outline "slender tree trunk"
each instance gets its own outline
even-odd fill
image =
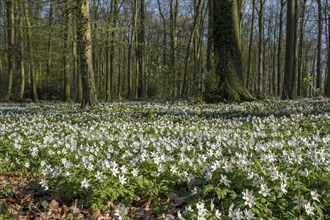
[[[52,38],[53,32],[52,34],[53,29],[51,28],[53,21],[53,0],[51,0],[50,3],[49,15],[48,22],[49,27],[47,45],[47,64],[46,69],[47,77],[50,77],[51,75],[51,71],[52,55],[51,56],[52,50]]]
[[[306,0],[303,0],[300,18],[300,28],[298,51],[298,71],[297,90],[297,96],[301,96],[302,95],[302,91],[303,73],[303,62],[304,44],[305,20],[306,4]]]
[[[92,41],[91,33],[90,16],[89,5],[88,0],[82,0],[78,2],[77,19],[78,23],[77,28],[77,44],[78,52],[80,60],[80,68],[82,80],[83,95],[82,100],[81,107],[83,108],[96,105],[98,101],[97,98],[97,94],[95,86],[94,72],[93,67],[92,60],[93,62],[92,54],[92,50],[91,39]]]
[[[28,38],[27,41],[27,45],[29,56],[29,64],[30,68],[29,69],[30,73],[31,87],[31,97],[34,102],[36,102],[38,101],[37,90],[37,86],[35,69],[34,62],[33,52],[32,39],[32,33],[30,19],[28,7],[28,1],[24,1],[25,20],[26,21],[27,29],[27,34]]]
[[[264,18],[264,0],[258,0],[260,1],[259,16],[259,23],[258,21],[259,27],[259,34],[258,53],[258,94],[261,95],[262,95],[263,91],[263,68],[264,70],[263,63],[263,59],[264,52],[263,54],[264,34],[264,26],[263,22]]]
[[[22,25],[23,27],[23,22],[24,16],[23,18],[24,12],[24,8],[21,3],[20,5],[19,3],[19,12],[20,10],[19,17],[19,47],[20,59],[19,63],[20,67],[20,83],[19,98],[22,99],[23,99],[25,90],[25,66],[24,49],[24,37],[23,30]]]
[[[199,24],[200,24],[200,18],[201,16],[204,3],[204,0],[198,0],[198,2],[196,10],[195,9],[196,13],[194,16],[194,19],[193,28],[192,28],[188,43],[185,60],[184,73],[183,81],[182,84],[183,84],[182,89],[182,96],[187,96],[188,72],[188,67],[190,60],[190,55],[191,57],[190,51],[192,46],[195,39],[195,34],[197,33]]]
[[[295,55],[295,51],[296,31],[295,23],[296,15],[296,0],[292,0],[287,2],[288,6],[287,13],[287,32],[286,37],[287,35],[286,43],[286,47],[285,68],[284,83],[282,97],[284,99],[292,99],[294,90],[293,86],[294,72]]]
[[[317,69],[316,84],[316,88],[319,90],[321,90],[322,78],[322,72],[321,67],[322,59],[321,55],[322,51],[322,5],[321,0],[317,0],[318,8],[318,28],[317,53]]]
[[[329,7],[328,0],[327,1],[327,13],[328,27],[327,25],[328,31],[328,52],[327,63],[328,69],[327,67],[326,81],[324,91],[324,93],[326,97],[330,97],[330,11]]]
[[[146,94],[145,87],[146,89],[145,68],[145,0],[140,0],[140,11],[139,22],[138,41],[138,50],[137,57],[139,65],[139,69],[138,88],[138,97],[141,98],[145,98]]]
[[[172,84],[172,96],[177,97],[178,88],[177,81],[177,63],[176,65],[177,54],[176,49],[177,51],[177,21],[179,4],[179,0],[175,0],[171,0],[170,3],[170,21],[171,25],[170,29],[171,33],[171,56]],[[174,2],[174,1],[175,1],[175,5]]]
[[[134,97],[133,80],[133,56],[134,48],[133,44],[135,40],[137,29],[137,17],[138,13],[137,0],[134,0],[134,7],[132,17],[132,25],[131,36],[129,40],[128,62],[127,75],[128,75],[127,79],[128,89],[128,98],[131,99]]]
[[[163,29],[163,45],[162,49],[163,55],[163,63],[165,67],[167,64],[167,57],[166,59],[167,53],[167,40],[166,25],[166,21],[165,17],[161,8],[160,0],[157,0],[157,3],[160,16],[162,21]]]
[[[65,21],[64,28],[65,26],[64,35],[64,49],[63,54],[64,74],[64,100],[65,102],[69,102],[71,98],[71,80],[69,54],[70,38],[71,38],[70,34],[70,30],[71,10],[71,6],[70,1],[66,1],[64,4],[65,10],[65,16],[64,23]]]
[[[282,66],[282,58],[281,60],[282,52],[282,47],[283,29],[283,24],[284,6],[284,0],[281,0],[280,12],[279,25],[278,45],[277,58],[277,87],[278,85],[277,91],[277,95],[280,96],[281,96],[281,84]]]
[[[249,86],[251,78],[251,65],[252,51],[253,41],[254,31],[254,27],[255,9],[255,0],[252,0],[252,12],[251,23],[250,36],[248,52],[248,62],[246,78],[245,85],[248,90]]]
[[[8,77],[7,92],[5,97],[5,101],[9,101],[10,97],[11,97],[13,80],[13,75],[15,67],[15,16],[15,0],[6,0],[6,4],[7,22],[7,32],[8,62]]]

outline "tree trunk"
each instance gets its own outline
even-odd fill
[[[206,69],[207,71],[211,71],[212,69],[212,63],[213,45],[213,22],[214,24],[213,17],[214,17],[213,12],[213,8],[214,8],[213,4],[213,0],[208,0],[208,31],[207,46],[207,50],[206,54],[207,58],[206,63]]]
[[[280,96],[281,96],[281,86],[282,64],[281,56],[282,54],[282,47],[283,29],[283,23],[284,5],[284,0],[281,0],[280,12],[279,25],[278,45],[277,58],[277,87],[278,85],[277,91],[277,95]]]
[[[247,89],[249,88],[249,84],[251,79],[251,64],[252,48],[254,32],[254,26],[255,8],[255,0],[252,0],[252,10],[251,25],[250,36],[248,52],[248,64],[247,68],[246,81],[245,85]]]
[[[182,96],[187,96],[188,72],[188,67],[190,60],[190,55],[191,57],[190,51],[193,44],[193,42],[195,39],[195,34],[198,30],[198,29],[200,22],[200,18],[201,16],[204,3],[204,0],[198,0],[197,8],[195,9],[196,13],[194,16],[194,20],[193,27],[191,31],[189,39],[186,53],[184,71],[184,75],[182,85],[183,83],[182,90]]]
[[[24,46],[24,39],[23,30],[22,25],[23,27],[23,22],[24,16],[23,18],[24,12],[24,8],[20,3],[19,6],[19,11],[20,9],[19,18],[19,47],[20,59],[19,63],[20,67],[20,83],[19,98],[22,99],[23,99],[25,90],[25,69]]]
[[[77,47],[80,60],[80,69],[82,81],[82,88],[83,93],[81,107],[83,108],[96,105],[98,101],[96,92],[94,75],[93,64],[91,40],[91,33],[90,16],[89,5],[88,0],[80,0],[78,5],[77,16]]]
[[[296,21],[295,23],[296,15],[296,0],[287,1],[288,8],[287,11],[287,22],[286,47],[285,68],[284,83],[282,97],[284,99],[291,99],[293,98],[294,90],[293,85],[294,75],[295,53],[296,30]]]
[[[25,20],[27,25],[27,37],[28,35],[27,44],[29,56],[29,62],[30,66],[29,70],[30,72],[31,90],[31,97],[34,102],[36,102],[38,101],[37,90],[37,86],[35,69],[34,62],[32,42],[32,33],[30,19],[28,7],[28,1],[24,1]]]
[[[11,97],[13,80],[13,74],[15,67],[15,26],[14,28],[15,22],[14,24],[15,16],[15,0],[6,0],[6,4],[7,22],[7,32],[8,62],[8,77],[7,92],[5,97],[5,101],[9,101],[10,97]]]
[[[242,70],[242,63],[241,46],[239,33],[239,20],[237,0],[213,0],[214,8],[214,38],[215,54],[217,65],[216,71],[220,78],[219,92],[220,100],[236,101],[249,100],[254,98],[249,93],[243,83]]]
[[[178,86],[177,83],[177,67],[176,63],[177,55],[176,49],[177,51],[177,21],[179,4],[179,0],[172,0],[170,2],[170,20],[171,44],[171,56],[172,84],[172,96],[177,97]],[[174,1],[175,1],[175,5],[174,6]]]
[[[71,10],[71,6],[70,1],[66,1],[64,4],[65,8],[65,16],[64,23],[65,21],[64,28],[65,26],[64,35],[64,48],[63,52],[64,76],[64,100],[65,102],[69,102],[71,98],[71,80],[69,55],[70,37],[70,30]]]
[[[146,89],[145,68],[145,0],[140,0],[140,11],[138,31],[138,50],[137,57],[139,65],[138,64],[139,69],[138,86],[138,98],[145,98],[146,94],[145,87]]]
[[[328,25],[327,29],[328,27],[328,52],[327,63],[328,69],[327,67],[326,81],[324,91],[324,93],[326,97],[330,97],[330,12],[329,7],[327,7],[327,13]],[[327,6],[330,6],[328,4],[328,0],[327,1]]]
[[[318,28],[317,53],[317,70],[316,83],[316,87],[321,93],[322,76],[322,72],[321,67],[322,59],[321,55],[322,51],[322,5],[321,0],[317,0],[318,8]]]
[[[303,60],[304,44],[305,20],[306,4],[306,0],[304,0],[303,3],[301,11],[300,19],[300,26],[299,30],[300,34],[299,34],[298,59],[298,70],[297,89],[297,96],[301,96],[301,95],[306,92],[302,92],[303,72]]]
[[[167,60],[166,56],[167,52],[166,53],[167,49],[167,41],[166,24],[166,19],[161,8],[160,0],[157,0],[157,3],[160,16],[162,21],[163,29],[163,43],[162,47],[163,46],[162,50],[163,54],[163,63],[165,67],[167,64]]]
[[[264,87],[263,80],[263,72],[264,68],[263,63],[263,55],[264,55],[263,51],[264,37],[264,26],[263,22],[264,12],[264,0],[260,0],[259,17],[259,23],[258,21],[259,27],[259,34],[258,53],[258,94],[261,95],[262,95],[263,91],[263,85]]]

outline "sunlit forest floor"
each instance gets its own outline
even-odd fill
[[[329,219],[330,205],[330,100],[307,100],[273,101],[221,104],[215,104],[176,102],[126,102],[104,103],[92,108],[83,110],[77,104],[49,103],[4,103],[0,104],[0,219],[221,219],[292,219],[299,217],[306,219],[312,218]]]

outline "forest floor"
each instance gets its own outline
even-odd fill
[[[9,219],[127,219],[169,220],[174,219],[291,219],[330,218],[330,100],[275,101],[263,102],[205,104],[140,102],[122,102],[107,104],[103,103],[93,108],[81,110],[76,104],[52,103],[26,104],[6,103],[0,104],[0,220]]]

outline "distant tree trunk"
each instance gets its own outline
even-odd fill
[[[31,97],[34,102],[36,102],[38,101],[36,79],[36,75],[35,70],[33,53],[32,40],[32,33],[30,19],[28,7],[28,1],[24,1],[25,20],[27,25],[27,35],[28,37],[27,42],[27,46],[29,54],[29,62],[30,66],[29,71],[30,71],[31,89]]]
[[[97,96],[95,85],[94,73],[92,61],[93,61],[92,55],[91,36],[90,13],[88,0],[80,0],[78,5],[77,16],[77,47],[79,56],[81,77],[82,77],[82,88],[83,93],[81,107],[83,108],[96,105],[98,101]]]
[[[176,49],[177,51],[177,21],[179,4],[179,0],[172,0],[170,2],[170,20],[171,44],[171,60],[172,80],[172,96],[177,97],[178,86],[177,83],[177,63],[176,65],[177,54]],[[175,1],[175,5],[174,6],[174,1]]]
[[[23,30],[22,25],[23,27],[23,22],[24,16],[23,18],[24,12],[24,7],[22,7],[22,4],[19,4],[19,11],[20,9],[19,18],[19,47],[20,59],[19,63],[20,67],[20,83],[19,98],[22,99],[23,99],[25,90],[25,68],[24,47],[24,37]]]
[[[134,7],[132,17],[132,24],[133,26],[131,32],[131,36],[129,40],[128,62],[127,75],[128,75],[127,79],[128,87],[128,98],[132,99],[134,96],[133,79],[133,56],[134,48],[133,44],[135,40],[137,31],[137,19],[138,13],[137,0],[134,0]]]
[[[163,40],[162,38],[163,42],[162,48],[163,56],[163,63],[165,67],[167,64],[167,60],[166,56],[167,52],[166,53],[167,49],[167,41],[166,24],[166,19],[161,8],[160,0],[157,0],[157,3],[160,16],[162,21],[163,29]]]
[[[277,91],[277,95],[280,96],[281,96],[281,84],[282,66],[282,62],[281,58],[282,52],[282,47],[283,29],[283,23],[284,5],[284,0],[281,0],[280,12],[279,25],[278,45],[277,58],[277,87],[278,85]]]
[[[11,97],[13,80],[13,74],[15,67],[15,22],[14,24],[15,17],[15,0],[6,0],[6,4],[7,22],[7,35],[8,55],[8,77],[7,92],[5,97],[5,101],[9,101],[10,97]]]
[[[327,1],[327,11],[328,27],[328,52],[327,63],[328,69],[327,67],[326,81],[324,91],[324,93],[326,97],[330,97],[330,12],[328,2],[328,0]]]
[[[216,72],[220,76],[219,95],[222,100],[234,101],[249,100],[254,98],[249,93],[243,83],[242,70],[242,64],[241,45],[239,33],[239,20],[237,0],[213,0],[214,8],[214,38],[215,54],[217,66]]]
[[[145,0],[140,0],[140,12],[138,30],[138,44],[137,57],[139,65],[138,64],[139,69],[138,86],[138,97],[141,98],[145,98],[146,96],[146,90],[145,92],[146,85],[146,81],[145,76],[146,78],[145,67]]]
[[[213,44],[213,17],[214,19],[213,10],[214,6],[213,5],[213,0],[208,0],[208,31],[207,46],[207,50],[206,54],[207,58],[206,63],[206,67],[207,71],[211,71],[212,69],[212,62]]]
[[[318,28],[317,53],[317,69],[316,84],[316,88],[320,90],[321,90],[322,78],[322,72],[321,67],[322,59],[321,55],[322,51],[322,5],[321,0],[317,0],[318,10]]]
[[[64,48],[63,55],[64,73],[64,100],[65,102],[69,102],[71,98],[71,76],[69,54],[70,38],[71,38],[70,34],[71,6],[70,1],[66,1],[64,4],[65,9],[65,13],[64,17],[65,17],[64,21],[65,23],[64,28],[65,26],[64,35]]]
[[[106,100],[108,103],[111,99],[111,90],[113,86],[113,82],[115,59],[115,49],[114,45],[115,39],[115,30],[118,17],[118,0],[115,0],[111,1],[111,6],[109,20],[109,25],[110,31],[108,31],[107,35],[108,35],[107,39],[106,58]]]
[[[292,99],[294,94],[294,89],[293,85],[294,77],[294,70],[295,58],[296,30],[296,20],[295,22],[296,16],[296,0],[290,0],[292,1],[287,1],[287,22],[286,47],[285,68],[284,83],[282,97],[284,99]]]
[[[258,94],[261,95],[262,95],[263,91],[263,85],[264,87],[263,78],[263,71],[264,69],[263,64],[263,60],[264,52],[263,54],[264,34],[264,21],[263,23],[264,17],[264,0],[258,0],[260,1],[259,16],[259,23],[258,21],[259,27],[259,34],[258,53]]]
[[[248,56],[248,62],[246,78],[245,85],[248,90],[250,82],[251,74],[251,66],[252,48],[254,32],[254,26],[255,8],[255,0],[252,0],[252,13],[251,22],[250,37],[249,41]]]
[[[306,0],[303,0],[301,12],[300,17],[300,28],[299,33],[300,31],[299,37],[298,56],[298,70],[297,89],[297,96],[301,96],[302,95],[302,91],[303,73],[303,65],[304,61],[303,57],[304,47],[304,40],[305,24],[305,20],[306,4]]]
[[[183,83],[182,90],[182,96],[187,96],[188,78],[188,67],[190,60],[190,55],[191,57],[190,51],[194,40],[195,34],[198,30],[198,27],[200,23],[200,18],[201,16],[204,3],[204,0],[198,0],[197,8],[195,9],[196,13],[194,16],[194,20],[193,27],[191,31],[189,39],[186,53],[184,71],[184,75],[182,85]]]
[[[47,64],[46,69],[47,77],[50,77],[51,73],[51,69],[52,55],[51,56],[52,48],[52,38],[53,32],[52,34],[53,29],[51,28],[53,21],[53,0],[51,0],[50,3],[49,15],[48,20],[49,29],[48,33],[47,52]]]
[[[82,101],[82,79],[79,68],[78,67],[78,61],[79,59],[77,51],[77,10],[80,10],[76,7],[73,12],[72,15],[72,32],[74,36],[73,39],[72,51],[73,65],[73,69],[75,81],[75,100],[77,103],[81,103]]]

